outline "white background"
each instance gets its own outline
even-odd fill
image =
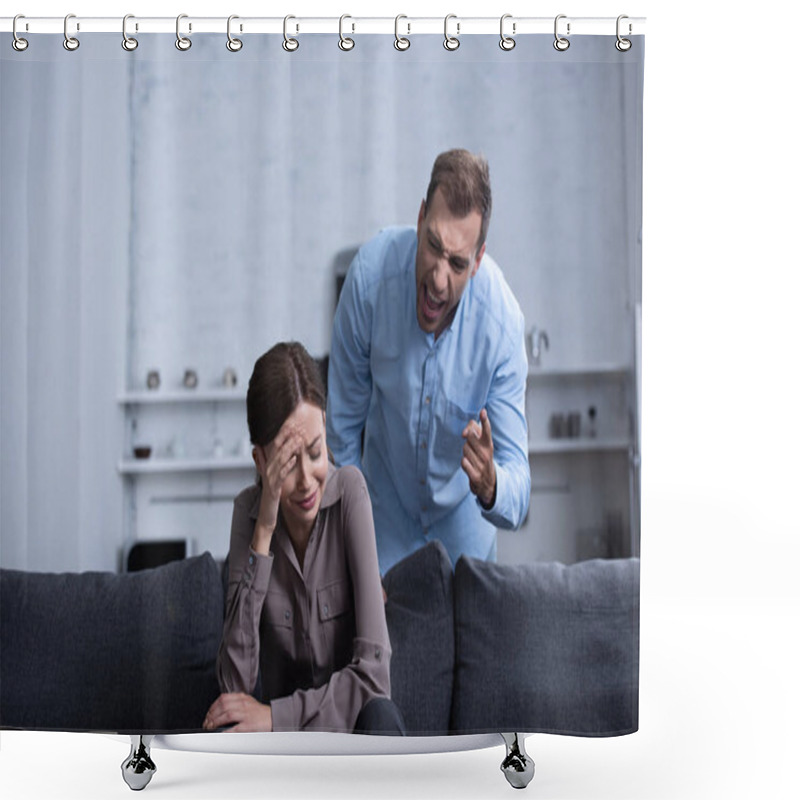
[[[800,710],[795,642],[800,628],[800,597],[795,576],[800,534],[796,459],[800,443],[796,369],[798,182],[795,42],[800,24],[796,7],[721,3],[631,2],[507,3],[403,0],[402,4],[348,0],[345,6],[298,0],[287,4],[200,2],[89,2],[72,5],[31,0],[2,13],[32,16],[201,15],[393,16],[399,13],[422,16],[569,15],[614,17],[621,13],[647,17],[644,107],[644,263],[642,581],[640,732],[610,741],[534,735],[527,742],[538,772],[527,793],[538,798],[790,798],[798,795],[796,718]],[[146,791],[151,797],[466,798],[508,797],[511,791],[498,770],[502,748],[468,753],[394,757],[262,757],[153,752],[159,771]],[[0,734],[0,784],[4,797],[130,797],[118,771],[128,746],[102,735],[7,733]]]

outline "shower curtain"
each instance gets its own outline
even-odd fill
[[[435,157],[454,146],[485,155],[490,167],[494,206],[487,246],[524,313],[531,372],[526,391],[532,490],[529,514],[520,531],[499,533],[497,566],[524,597],[532,564],[604,561],[638,565],[638,333],[641,310],[641,157],[644,38],[638,35],[629,51],[617,49],[612,34],[575,37],[567,49],[554,48],[552,35],[518,36],[513,49],[498,48],[498,35],[465,36],[456,50],[444,48],[441,35],[410,36],[411,47],[398,50],[389,35],[355,34],[352,50],[340,49],[335,34],[305,34],[290,52],[279,34],[242,35],[241,49],[230,50],[224,33],[192,34],[190,49],[180,50],[173,34],[141,34],[135,51],[122,48],[119,34],[81,34],[79,49],[69,51],[60,35],[30,35],[27,49],[17,52],[4,34],[0,58],[1,170],[0,289],[2,432],[0,525],[3,569],[21,572],[118,572],[131,542],[187,535],[196,554],[207,550],[220,562],[226,556],[232,497],[251,477],[241,411],[213,397],[233,380],[239,399],[255,358],[278,340],[298,339],[317,358],[328,355],[338,294],[355,251],[388,225],[414,225]],[[625,704],[590,709],[592,734],[636,730],[638,590],[631,581],[618,608],[630,629]],[[581,651],[590,662],[603,642],[603,608],[621,600],[593,584],[581,623]],[[165,396],[186,391],[191,372],[208,403],[147,403],[148,376]],[[496,717],[465,708],[454,731],[497,730]],[[586,732],[578,697],[558,732]],[[171,460],[201,463],[182,472],[163,465]],[[149,460],[137,463],[133,449],[150,446]],[[490,601],[465,599],[475,615]],[[486,574],[477,571],[473,590],[485,588]]]

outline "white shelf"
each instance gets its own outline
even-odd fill
[[[123,405],[195,403],[240,402],[246,401],[246,392],[240,389],[230,388],[219,388],[215,389],[181,389],[164,391],[159,389],[151,390],[140,390],[124,392],[118,396],[118,404]]]
[[[613,378],[626,376],[632,369],[631,365],[616,363],[609,363],[578,367],[545,367],[533,365],[529,365],[528,372],[528,378],[533,380],[538,379],[552,379],[606,377]]]
[[[529,443],[528,451],[530,455],[539,455],[565,453],[598,452],[605,452],[618,451],[627,452],[630,446],[630,441],[626,438],[596,439],[586,437],[570,439],[568,438],[541,440]]]
[[[166,458],[124,459],[118,463],[118,471],[122,474],[144,474],[167,473],[196,472],[209,472],[251,469],[255,468],[252,458],[245,456],[235,456],[211,457],[191,459]]]

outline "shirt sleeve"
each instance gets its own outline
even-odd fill
[[[352,582],[356,631],[351,662],[343,669],[332,674],[327,684],[314,689],[296,691],[292,695],[272,701],[273,730],[292,730],[313,729],[351,732],[362,708],[372,698],[390,696],[390,663],[391,651],[385,613],[375,540],[371,506],[365,482],[360,472],[352,470],[343,499],[343,531],[347,563]]]
[[[520,322],[507,355],[494,374],[490,388],[486,407],[492,430],[496,478],[496,499],[490,510],[483,507],[479,499],[475,498],[484,518],[500,529],[516,529],[523,523],[529,507],[531,482],[528,449],[528,436],[525,412],[525,396],[528,368],[524,342],[523,326]]]
[[[258,676],[260,644],[259,623],[272,570],[273,557],[257,554],[250,546],[254,522],[250,517],[248,504],[238,497],[234,504],[232,520],[228,570],[229,574],[223,635],[217,659],[217,676],[221,692],[240,692],[253,693]]]
[[[341,293],[334,320],[328,378],[327,426],[327,443],[337,465],[352,464],[361,468],[361,437],[367,415],[372,388],[372,382],[369,362],[372,321],[371,307],[363,287],[362,252],[358,252],[350,266]]]

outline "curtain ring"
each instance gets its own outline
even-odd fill
[[[181,51],[186,51],[192,46],[192,42],[190,38],[182,36],[180,30],[180,23],[182,19],[188,18],[188,14],[178,14],[176,21],[176,38],[175,47]]]
[[[122,48],[129,52],[134,51],[138,46],[138,40],[127,35],[127,21],[134,18],[134,15],[130,14],[126,14],[123,18],[122,25],[122,35],[123,39],[121,44]]]
[[[507,51],[514,49],[516,42],[514,38],[510,36],[506,36],[504,32],[504,23],[506,19],[512,18],[512,14],[503,14],[500,20],[500,40],[499,45],[502,50]],[[515,24],[513,22],[512,31],[515,32]]]
[[[457,36],[450,36],[448,33],[448,24],[450,19],[457,19],[456,14],[449,14],[445,17],[444,24],[444,37],[443,46],[449,51],[456,51],[460,45],[460,42]],[[457,23],[457,35],[460,29],[460,23]]]
[[[240,18],[236,15],[232,15],[228,17],[227,26],[227,38],[226,47],[231,52],[237,52],[242,49],[243,43],[241,39],[233,37],[231,33],[231,21]]]
[[[13,36],[12,45],[16,51],[21,52],[27,49],[29,43],[26,39],[19,36],[17,32],[17,20],[25,18],[24,15],[18,14],[13,18],[12,29]]]
[[[395,19],[395,38],[394,47],[399,51],[406,51],[410,46],[410,39],[399,36],[399,23],[400,19],[407,19],[407,16],[400,14]],[[410,24],[407,23],[408,33],[410,33]]]
[[[297,18],[291,15],[287,15],[284,19],[283,28],[283,34],[284,40],[282,44],[282,48],[288,52],[292,52],[298,49],[299,45],[299,40],[288,36],[287,29],[288,21]]]
[[[68,20],[77,16],[74,14],[66,14],[64,22],[64,39],[63,46],[66,50],[71,51],[77,50],[80,44],[79,40],[75,37],[68,36]]]
[[[628,15],[621,15],[617,18],[616,25],[616,36],[617,40],[615,44],[616,49],[621,52],[626,52],[631,49],[632,45],[631,39],[623,38],[620,33],[620,22],[624,19],[628,19]],[[631,30],[631,26],[629,24],[629,34]]]
[[[559,35],[558,28],[559,20],[568,18],[565,14],[560,14],[555,17],[554,30],[555,39],[554,44],[555,49],[561,52],[565,51],[569,48],[570,44],[568,39]],[[568,21],[567,26],[567,36],[570,32],[570,24]]]
[[[345,14],[340,17],[339,24],[339,40],[338,45],[341,50],[345,51],[349,51],[353,49],[355,44],[354,40],[349,37],[344,37],[343,32],[343,23],[345,19],[352,19],[351,15]],[[354,23],[352,26],[354,32]]]

